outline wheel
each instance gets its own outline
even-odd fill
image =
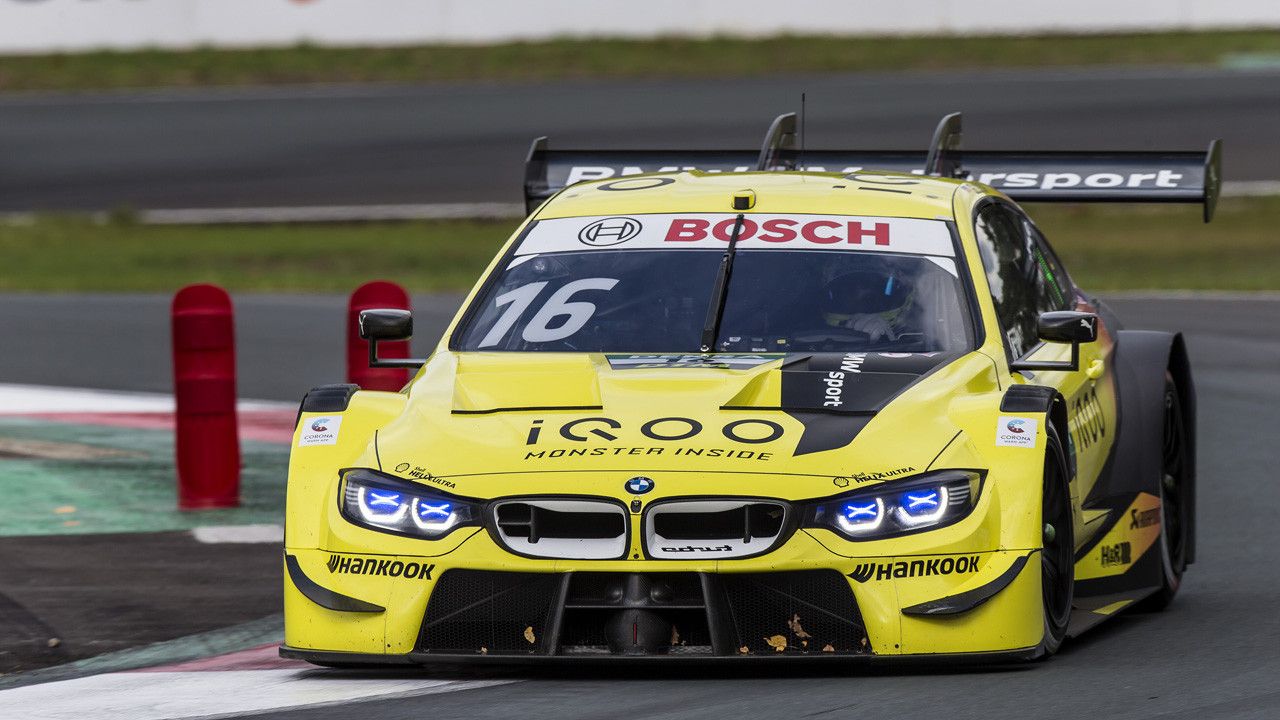
[[[1047,428],[1047,437],[1044,470],[1041,523],[1043,538],[1041,557],[1044,633],[1041,645],[1042,657],[1047,657],[1056,652],[1065,638],[1072,608],[1074,585],[1074,555],[1073,520],[1065,460],[1057,434],[1051,424]]]
[[[1186,565],[1187,534],[1190,524],[1187,514],[1189,509],[1184,501],[1188,474],[1186,425],[1176,385],[1171,375],[1166,371],[1164,398],[1164,416],[1162,438],[1162,460],[1160,492],[1162,522],[1160,540],[1162,560],[1162,584],[1158,591],[1141,602],[1138,607],[1143,610],[1158,611],[1165,609],[1177,594]]]

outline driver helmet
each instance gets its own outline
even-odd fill
[[[829,326],[847,327],[849,321],[858,315],[877,314],[896,315],[909,301],[910,293],[906,283],[893,272],[880,272],[860,270],[845,273],[832,278],[823,286],[820,298],[824,322]]]

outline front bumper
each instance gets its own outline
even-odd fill
[[[306,581],[286,572],[286,656],[328,663],[426,663],[530,661],[575,663],[609,659],[719,660],[752,658],[869,659],[914,656],[938,660],[965,657],[991,663],[1035,656],[1042,632],[1039,565],[1032,550],[959,553],[953,547],[935,555],[845,557],[827,548],[838,546],[819,531],[799,531],[768,555],[751,559],[711,561],[569,561],[513,557],[482,531],[464,537],[444,556],[367,556],[310,549],[287,549],[287,560]],[[940,599],[981,597],[972,607],[935,606]],[[347,607],[306,587],[308,583],[358,604]],[[942,607],[938,614],[904,613],[912,607]]]

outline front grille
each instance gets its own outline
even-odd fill
[[[509,549],[524,556],[570,559],[613,559],[625,556],[627,548],[627,512],[621,505],[610,501],[583,499],[522,499],[504,501],[496,504],[493,510],[497,539]]]
[[[713,500],[684,500],[660,502],[651,505],[645,516],[645,548],[651,557],[662,559],[698,559],[743,557],[757,555],[769,550],[784,539],[788,516],[788,506],[782,502],[746,499],[717,499]]]
[[[780,506],[770,503],[749,503],[728,509],[717,511],[655,512],[651,518],[657,535],[670,540],[711,540],[717,538],[772,538],[777,536],[781,529],[784,513]]]
[[[424,653],[523,656],[534,654],[590,655],[651,654],[688,655],[729,655],[866,654],[870,652],[863,623],[847,580],[838,572],[826,570],[741,574],[583,572],[564,574],[540,574],[449,569],[440,578],[430,598],[417,648]]]
[[[783,654],[811,653],[864,654],[870,651],[862,618],[847,580],[838,572],[829,569],[775,573],[725,574],[718,576],[726,597],[741,652]]]

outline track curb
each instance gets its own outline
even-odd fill
[[[28,671],[0,677],[0,691],[30,685],[190,661],[207,657],[246,650],[283,639],[284,629],[283,614],[274,614],[263,618],[233,626],[88,658],[62,665]]]

